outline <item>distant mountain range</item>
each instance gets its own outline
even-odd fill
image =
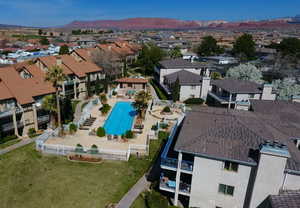
[[[164,18],[128,18],[130,19],[112,20],[106,20],[84,21],[74,21],[62,27],[69,28],[92,28],[115,29],[194,29],[206,27],[209,28],[245,28],[272,28],[291,27],[292,25],[288,23],[293,19],[291,18],[284,18],[267,20],[255,21],[251,21],[229,22],[221,20],[209,21],[198,21],[194,20],[190,21],[186,21],[174,19]]]

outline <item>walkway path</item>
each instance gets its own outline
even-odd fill
[[[21,141],[13,145],[12,145],[0,150],[0,155],[2,155],[9,152],[21,147],[22,147],[35,141],[35,139],[22,139]]]
[[[140,194],[140,193],[149,188],[150,184],[150,182],[148,182],[145,175],[143,175],[135,185],[127,192],[119,202],[116,207],[117,208],[129,208],[131,205]]]
[[[150,92],[151,90],[152,99],[159,99],[159,97],[157,95],[155,90],[151,84],[149,82]]]
[[[79,121],[82,113],[82,106],[85,102],[89,102],[89,100],[81,100],[76,106],[74,116],[74,121],[75,123]]]

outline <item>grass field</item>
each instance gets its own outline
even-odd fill
[[[144,198],[140,195],[138,197],[131,206],[130,208],[147,208],[147,206],[146,206]]]
[[[38,208],[42,207],[45,208],[49,207],[53,208],[68,207],[76,208],[89,207],[101,208],[110,203],[117,203],[122,197],[135,183],[149,167],[153,161],[153,158],[157,156],[157,150],[160,148],[161,140],[151,141],[150,148],[150,156],[140,159],[132,157],[129,162],[113,161],[105,161],[101,164],[91,164],[71,162],[64,157],[48,156],[42,155],[34,149],[34,144],[31,144],[4,155],[0,156],[0,197],[0,202],[1,208]]]

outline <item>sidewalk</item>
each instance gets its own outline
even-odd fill
[[[0,155],[2,155],[9,152],[21,147],[25,146],[26,145],[34,142],[36,140],[34,139],[23,139],[23,140],[15,144],[5,148],[1,150],[0,151]]]
[[[144,174],[135,185],[127,192],[119,202],[116,207],[117,208],[129,208],[131,205],[139,195],[141,193],[149,187],[151,183],[147,181],[146,177]]]

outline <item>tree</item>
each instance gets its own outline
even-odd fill
[[[211,36],[205,36],[202,41],[200,45],[197,47],[196,51],[199,56],[208,56],[217,55],[222,53],[225,51],[221,47],[217,45],[217,41]]]
[[[173,85],[172,88],[172,98],[173,102],[175,102],[179,100],[180,96],[180,84],[178,76],[176,80],[172,85]]]
[[[123,77],[127,77],[128,76],[127,67],[127,63],[126,58],[123,62]]]
[[[141,91],[135,95],[135,101],[133,103],[134,108],[136,109],[139,114],[139,117],[143,118],[143,113],[146,109],[148,105],[149,100],[151,99],[151,95],[147,92],[145,91]]]
[[[300,58],[300,40],[297,38],[284,38],[277,47],[282,54],[284,56],[288,56],[286,55],[292,56],[296,56],[294,57]]]
[[[57,113],[58,122],[58,126],[61,130],[61,113],[60,109],[59,94],[59,83],[63,82],[65,80],[65,76],[63,73],[63,69],[58,66],[55,65],[48,70],[46,74],[45,79],[46,82],[50,82],[55,89],[56,91],[55,95],[56,95]]]
[[[182,57],[182,55],[179,47],[177,45],[176,47],[170,50],[169,53],[170,58],[172,58],[173,59]]]
[[[40,42],[41,45],[49,45],[49,41],[46,37],[42,37],[39,42]]]
[[[55,120],[55,116],[57,119],[57,110],[56,97],[53,95],[48,95],[43,97],[42,106],[43,109],[50,112],[50,116],[51,122],[54,126]]]
[[[244,34],[238,38],[237,39],[235,42],[233,46],[233,51],[232,49],[233,54],[237,56],[242,60],[250,60],[254,58],[255,58],[255,43],[253,40],[252,35],[248,34]]]
[[[40,30],[39,28],[38,33],[40,36],[43,34],[43,30],[41,29]]]
[[[218,80],[222,78],[221,74],[218,72],[212,72],[211,74],[211,78],[214,80]]]
[[[226,74],[226,77],[235,79],[253,81],[258,83],[262,83],[262,75],[261,71],[251,64],[240,64],[240,65],[229,69]]]
[[[73,112],[71,99],[68,97],[64,97],[61,101],[61,115],[63,123],[66,123],[64,124],[71,122],[74,118],[74,112]]]
[[[164,51],[157,46],[151,43],[150,44],[146,44],[143,46],[141,51],[137,59],[136,64],[138,66],[142,69],[142,73],[145,75],[152,75],[154,71],[154,68],[165,56],[166,55]]]
[[[98,95],[101,93],[101,82],[99,78],[99,76],[97,76],[95,83],[95,94]]]
[[[282,80],[275,80],[272,82],[273,86],[273,87],[277,92],[278,94],[277,99],[282,100],[289,100],[291,99],[293,95],[299,95],[300,93],[300,85],[290,81],[288,79],[284,79]]]
[[[69,52],[69,47],[68,46],[64,44],[64,45],[61,46],[59,51],[59,55],[68,54]]]
[[[90,75],[88,75],[87,78],[86,89],[87,87],[87,96],[90,97],[92,96],[91,83],[90,79]]]

